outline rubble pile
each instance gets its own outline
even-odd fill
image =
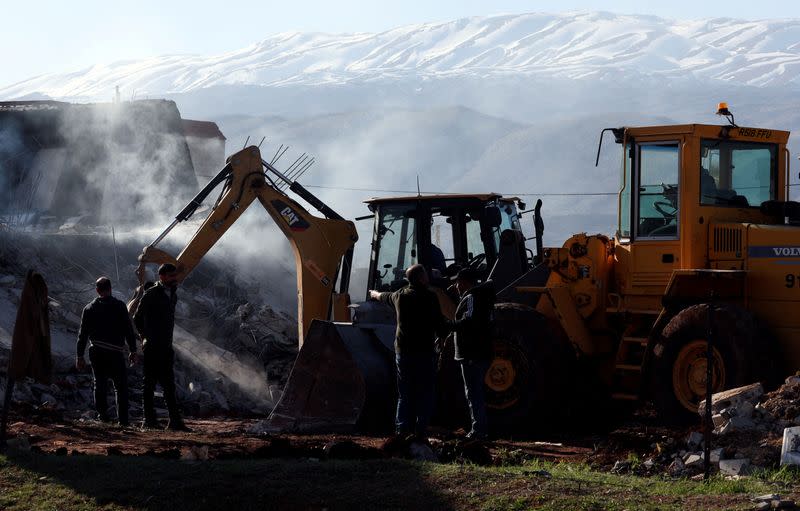
[[[781,463],[784,430],[800,433],[800,414],[800,377],[793,376],[786,379],[785,383],[773,392],[765,393],[762,385],[758,383],[714,394],[711,406],[714,429],[710,457],[712,472],[732,477],[744,476],[762,468],[775,468]],[[704,471],[704,435],[699,428],[679,435],[665,434],[652,438],[648,449],[641,455],[631,454],[628,459],[617,460],[610,470],[616,473],[634,473],[640,475],[652,475],[663,474],[673,477],[685,477],[702,478]],[[705,402],[701,402],[698,410],[702,418],[705,414]],[[793,453],[800,460],[800,453]],[[800,450],[800,444],[794,450]]]
[[[244,281],[230,269],[223,269],[206,259],[186,280],[179,291],[174,344],[176,355],[175,373],[179,400],[186,413],[197,416],[225,413],[239,415],[266,415],[277,400],[297,352],[297,324],[295,319],[265,301],[255,281]],[[116,248],[108,235],[43,235],[0,229],[0,368],[7,367],[12,332],[26,272],[31,267],[42,273],[48,283],[54,376],[50,386],[23,381],[15,384],[14,399],[45,409],[51,409],[71,418],[89,417],[93,415],[91,372],[79,373],[74,369],[75,345],[82,308],[95,297],[94,280],[102,274],[112,277],[115,297],[127,301],[137,283],[134,276],[137,257],[144,242],[130,237],[121,239],[118,232]],[[129,370],[132,418],[141,417],[141,364]],[[5,371],[0,369],[0,392],[5,388]]]

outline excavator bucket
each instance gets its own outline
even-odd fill
[[[352,324],[313,320],[284,389],[282,396],[269,417],[270,430],[289,432],[326,432],[379,431],[391,428],[396,391],[394,363],[394,326],[382,324]]]

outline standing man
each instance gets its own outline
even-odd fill
[[[89,354],[94,380],[94,398],[99,420],[109,422],[107,398],[108,380],[113,382],[116,395],[117,417],[121,426],[128,426],[128,393],[126,363],[124,353],[126,341],[129,351],[128,360],[132,366],[136,361],[136,338],[125,303],[113,297],[111,281],[108,277],[101,277],[96,280],[97,297],[83,309],[77,344],[76,368],[81,371],[85,369],[84,352],[89,341]]]
[[[394,292],[380,292],[370,289],[370,298],[383,302],[394,307],[397,318],[395,346],[397,375],[398,397],[396,416],[396,432],[400,435],[414,434],[424,439],[432,415],[435,401],[435,388],[436,366],[435,343],[437,334],[446,328],[446,321],[441,312],[437,295],[428,289],[428,276],[424,267],[419,263],[407,268],[406,275],[408,285]]]
[[[182,418],[178,408],[174,378],[174,368],[173,334],[177,296],[177,269],[172,263],[164,263],[158,269],[159,282],[146,290],[134,315],[134,322],[140,334],[144,339],[143,344],[144,366],[143,405],[144,419],[142,428],[158,428],[159,424],[156,417],[154,405],[154,395],[156,384],[161,385],[169,414],[169,422],[167,428],[176,431],[189,431]]]
[[[471,430],[466,437],[482,440],[488,437],[488,425],[485,401],[484,382],[493,354],[491,343],[491,326],[495,297],[495,291],[490,281],[479,286],[477,274],[472,269],[462,269],[455,278],[456,286],[461,298],[455,313],[455,319],[452,324],[454,332],[455,358],[460,364],[471,420]]]

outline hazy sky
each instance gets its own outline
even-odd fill
[[[42,0],[35,2],[10,0],[3,2],[0,36],[0,85],[8,85],[44,73],[78,70],[96,64],[158,55],[190,53],[215,54],[240,48],[262,39],[269,34],[286,31],[375,32],[406,24],[448,20],[466,16],[530,12],[561,12],[571,10],[600,10],[630,14],[649,14],[678,19],[721,17],[753,19],[800,17],[800,2],[758,2],[735,0],[673,0],[669,1],[615,0],[596,2],[585,0],[561,0],[554,2],[511,0],[338,0],[318,1],[284,0],[280,2],[229,0],[211,2],[206,0],[142,0],[127,3],[95,0]]]

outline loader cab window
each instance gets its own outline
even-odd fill
[[[636,204],[637,238],[677,239],[678,235],[679,185],[679,147],[677,142],[638,144],[636,158],[638,170],[636,177],[636,189],[638,193]]]
[[[375,234],[375,260],[373,288],[382,291],[396,290],[405,285],[405,270],[410,266],[418,262],[415,212],[412,206],[386,206],[381,208]]]
[[[456,259],[456,255],[454,241],[454,224],[451,217],[440,212],[433,212],[431,218],[431,230],[430,234],[431,240],[430,255],[428,265],[432,271],[438,272],[438,276],[445,277],[447,266],[454,263]]]
[[[501,214],[501,225],[492,227],[494,248],[496,253],[499,253],[500,241],[500,236],[503,231],[509,229],[521,231],[517,210],[513,203],[507,202],[499,202],[496,204],[499,209]]]
[[[618,238],[623,242],[630,242],[631,232],[631,178],[633,165],[631,144],[626,144],[623,150],[623,154],[621,166],[621,178],[619,200],[619,215]]]
[[[762,202],[776,199],[777,179],[777,147],[773,144],[768,144],[715,140],[703,140],[701,145],[700,178],[700,187],[701,191],[700,204],[705,205],[736,207],[759,207]]]

